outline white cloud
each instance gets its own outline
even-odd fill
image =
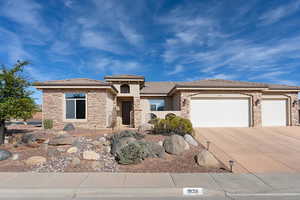
[[[260,17],[260,19],[262,22],[262,24],[271,24],[275,23],[284,18],[294,13],[299,10],[300,6],[300,1],[298,0],[293,0],[291,3],[287,4],[285,4],[276,8],[271,9],[265,13]]]
[[[122,34],[127,40],[129,43],[135,46],[141,46],[143,43],[143,36],[139,34],[134,30],[127,25],[123,24],[125,23],[120,23],[120,30]]]
[[[46,33],[50,31],[49,30],[46,26],[42,20],[42,15],[41,17],[40,11],[42,7],[37,3],[35,1],[29,0],[16,1],[12,0],[6,0],[4,4],[2,5],[0,10],[1,14],[2,15],[27,28],[28,29],[35,29],[35,31],[40,32]]]
[[[72,47],[71,48],[71,44],[66,41],[56,41],[51,45],[50,50],[51,53],[55,53],[61,55],[70,55],[74,53],[74,51]]]
[[[83,31],[80,40],[80,44],[84,47],[93,48],[97,49],[114,53],[119,54],[125,53],[124,52],[123,47],[119,46],[121,45],[116,44],[116,40],[115,40],[109,36],[109,33],[98,32],[89,30],[85,30],[87,31]]]
[[[89,66],[95,69],[100,71],[100,72],[116,74],[129,73],[135,72],[133,73],[135,73],[141,69],[141,64],[137,62],[129,60],[119,60],[112,58],[106,57],[102,57],[100,56],[87,63]]]
[[[0,44],[1,42],[0,49],[0,53],[1,51],[3,55],[7,54],[8,58],[8,59],[11,64],[16,62],[18,60],[27,60],[32,58],[32,56],[27,53],[22,42],[18,36],[18,35],[14,33],[4,29],[0,28]]]
[[[236,75],[231,74],[227,74],[219,73],[221,74],[216,74],[212,76],[207,77],[209,78],[214,79],[220,79],[231,80],[236,78]]]
[[[183,71],[184,70],[184,66],[182,65],[176,65],[173,71],[171,71],[167,72],[167,75],[174,75],[179,73]]]

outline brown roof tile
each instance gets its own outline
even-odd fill
[[[109,86],[112,84],[102,81],[96,80],[84,78],[77,78],[75,79],[71,79],[59,80],[55,80],[40,82],[35,82],[34,85],[37,86]]]
[[[136,75],[122,74],[118,74],[120,75],[113,75],[105,76],[104,79],[120,79],[118,78],[123,79],[144,79],[144,76]]]
[[[141,90],[141,94],[165,94],[169,93],[171,89],[175,86],[175,82],[145,82],[144,86]]]

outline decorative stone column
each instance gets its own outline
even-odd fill
[[[293,93],[288,95],[290,98],[290,102],[289,106],[291,106],[289,113],[290,111],[290,124],[291,126],[295,126],[299,124],[299,102],[298,95],[297,93]]]
[[[255,127],[261,127],[262,125],[262,111],[261,107],[262,101],[262,93],[256,92],[258,93],[250,93],[249,95],[253,96],[252,97],[252,106],[251,104],[252,110],[252,126]]]
[[[192,93],[181,92],[180,105],[181,111],[181,115],[183,118],[190,119],[190,94]]]
[[[133,100],[133,125],[136,129],[140,124],[141,126],[142,120],[142,111],[141,106],[140,97],[134,97]]]

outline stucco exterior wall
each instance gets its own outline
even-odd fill
[[[49,119],[53,120],[54,129],[62,129],[66,123],[72,123],[75,127],[87,129],[95,129],[106,128],[108,123],[107,120],[107,114],[106,110],[108,96],[108,92],[104,89],[90,90],[83,90],[61,89],[43,89],[43,119]],[[68,92],[79,92],[86,93],[86,119],[76,120],[78,119],[65,119],[65,98],[64,94]]]

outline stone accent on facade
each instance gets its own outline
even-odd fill
[[[76,128],[93,129],[107,128],[107,121],[106,106],[107,96],[108,92],[104,89],[90,90],[83,90],[61,89],[44,89],[43,92],[43,119],[49,119],[53,120],[53,129],[62,129],[66,123],[73,123]],[[65,101],[64,94],[68,92],[81,92],[86,93],[86,105],[87,119],[78,120],[74,119],[65,119]]]
[[[251,115],[251,122],[250,126],[253,127],[261,127],[262,125],[262,120],[261,107],[262,93],[258,92],[246,92],[245,94],[250,96],[251,98],[250,102],[251,110],[250,109]]]
[[[299,109],[298,94],[296,93],[290,93],[286,95],[289,97],[289,101],[291,101],[287,104],[289,105],[291,109],[290,110],[290,124],[291,126],[295,126],[299,124]]]
[[[142,123],[142,115],[141,102],[140,97],[134,97],[133,100],[133,124],[136,129],[139,125],[143,124]]]

